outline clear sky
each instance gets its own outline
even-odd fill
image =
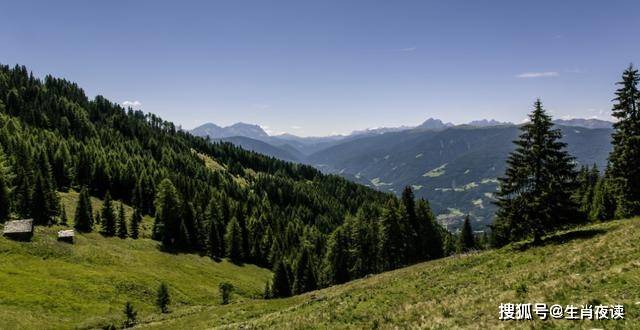
[[[0,64],[25,64],[38,75],[51,74],[78,82],[91,97],[100,94],[118,103],[131,104],[189,128],[208,122],[226,125],[239,121],[259,124],[273,133],[284,131],[300,135],[326,135],[371,127],[419,124],[430,116],[458,124],[483,117],[520,123],[538,96],[555,117],[608,117],[616,81],[629,62],[640,63],[640,0],[619,1],[483,1],[353,1],[349,0],[283,1],[135,1],[5,1],[0,10]]]

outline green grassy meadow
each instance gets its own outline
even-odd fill
[[[236,303],[223,307],[215,306],[187,316],[151,323],[143,326],[159,329],[211,328],[278,329],[350,329],[401,328],[452,329],[463,328],[478,329],[511,328],[536,329],[599,328],[603,329],[636,328],[640,327],[640,218],[592,225],[561,233],[547,238],[547,244],[540,247],[530,247],[522,243],[491,251],[452,257],[420,264],[292,298],[268,301],[258,300]],[[499,303],[540,303],[568,305],[597,304],[625,304],[626,320],[580,321],[565,320],[541,321],[534,316],[534,321],[499,321]]]
[[[110,324],[121,325],[123,318],[122,308],[125,302],[130,301],[138,311],[140,320],[153,321],[160,314],[155,305],[156,290],[161,282],[166,282],[170,287],[172,317],[188,313],[219,304],[218,284],[224,281],[234,284],[233,301],[249,300],[260,296],[270,276],[270,271],[251,265],[238,266],[226,261],[216,262],[207,257],[190,254],[172,254],[160,251],[158,242],[145,238],[136,240],[102,237],[98,232],[76,235],[75,244],[57,242],[56,234],[63,226],[37,227],[32,242],[15,242],[0,236],[0,329],[97,328]],[[71,224],[77,193],[60,194]],[[147,217],[144,221],[144,236],[149,236],[153,219]],[[102,202],[92,198],[94,213],[100,208]],[[127,206],[127,213],[129,217],[132,209]]]

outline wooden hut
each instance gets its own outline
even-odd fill
[[[58,241],[69,243],[73,243],[74,241],[74,230],[60,230],[62,231],[58,231]]]
[[[30,241],[33,235],[34,228],[33,225],[33,219],[26,219],[22,220],[7,221],[4,226],[3,235],[8,238],[15,240],[26,241]]]

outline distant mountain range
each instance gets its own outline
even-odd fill
[[[612,128],[613,123],[608,121],[591,118],[592,119],[566,119],[568,120],[560,119],[556,120],[553,122],[559,125],[570,126],[574,126],[588,128]]]
[[[505,161],[519,132],[518,126],[511,123],[492,120],[480,120],[457,126],[431,118],[416,127],[380,128],[357,131],[345,136],[313,137],[300,137],[289,134],[270,136],[257,125],[239,123],[228,127],[206,124],[191,131],[194,135],[209,136],[213,139],[228,141],[249,150],[289,161],[310,164],[328,173],[333,173],[380,190],[398,193],[407,185],[414,187],[415,195],[429,200],[440,221],[451,229],[455,229],[467,213],[475,219],[474,226],[479,230],[491,222],[495,211],[494,196],[497,186],[497,179],[505,171]],[[610,150],[611,122],[593,119],[555,120],[562,131],[570,152],[575,156],[579,164],[596,164],[603,170]]]

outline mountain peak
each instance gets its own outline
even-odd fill
[[[207,123],[190,130],[191,133],[197,136],[207,136],[213,139],[218,139],[236,136],[242,136],[256,139],[265,138],[270,136],[258,125],[239,122],[232,125],[224,127],[219,126],[213,123]]]
[[[455,125],[451,123],[443,123],[440,119],[430,118],[429,118],[426,120],[420,125],[416,128],[432,130],[441,130],[449,127],[453,127]]]

